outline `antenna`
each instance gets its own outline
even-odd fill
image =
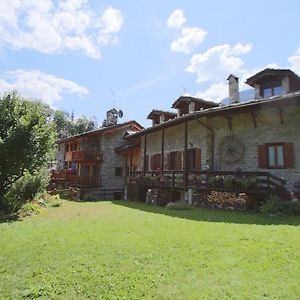
[[[182,89],[183,87],[183,94],[184,96],[187,92],[187,90],[183,85]]]

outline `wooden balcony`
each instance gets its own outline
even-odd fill
[[[254,172],[232,171],[194,171],[175,170],[171,171],[149,171],[145,172],[141,171],[137,172],[132,172],[129,177],[129,181],[135,183],[139,183],[148,187],[149,188],[168,188],[180,190],[193,189],[205,191],[219,191],[241,193],[268,194],[273,193],[278,194],[282,194],[286,193],[285,183],[287,182],[279,177],[275,176],[268,172]]]
[[[70,186],[79,187],[100,187],[102,182],[101,181],[101,177],[99,176],[86,176],[74,175],[70,177]]]
[[[76,151],[73,151],[72,154],[72,161],[77,162],[83,162],[90,161],[97,162],[102,161],[103,155],[101,151],[97,151],[91,152],[87,151],[80,150]]]
[[[56,182],[62,181],[66,181],[70,180],[70,177],[76,174],[76,172],[71,170],[63,170],[59,171],[55,171],[51,172],[51,181]]]

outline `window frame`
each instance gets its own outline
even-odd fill
[[[115,177],[123,177],[123,167],[115,167]]]
[[[268,143],[266,144],[267,156],[267,168],[270,169],[286,169],[285,149],[284,144],[286,143],[282,142],[277,142],[279,143]],[[274,147],[274,166],[272,166],[270,165],[269,156],[269,149],[270,147]],[[282,147],[282,153],[283,165],[278,165],[278,154],[277,147],[280,146]]]

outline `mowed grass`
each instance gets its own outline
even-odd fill
[[[114,202],[78,203],[64,201],[62,207],[44,209],[40,215],[28,217],[20,221],[0,224],[0,299],[36,298],[53,299],[142,299],[146,298],[163,299],[300,299],[300,218],[279,219],[252,214],[201,209],[178,211],[122,201]]]

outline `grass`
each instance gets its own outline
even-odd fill
[[[43,209],[41,213],[15,222],[0,224],[0,299],[40,298],[49,299],[141,299],[145,298],[166,299],[299,299],[300,291],[300,239],[299,218],[279,219],[253,214],[202,209],[186,210],[175,210],[122,201],[108,202],[79,203],[63,201],[62,206]]]

